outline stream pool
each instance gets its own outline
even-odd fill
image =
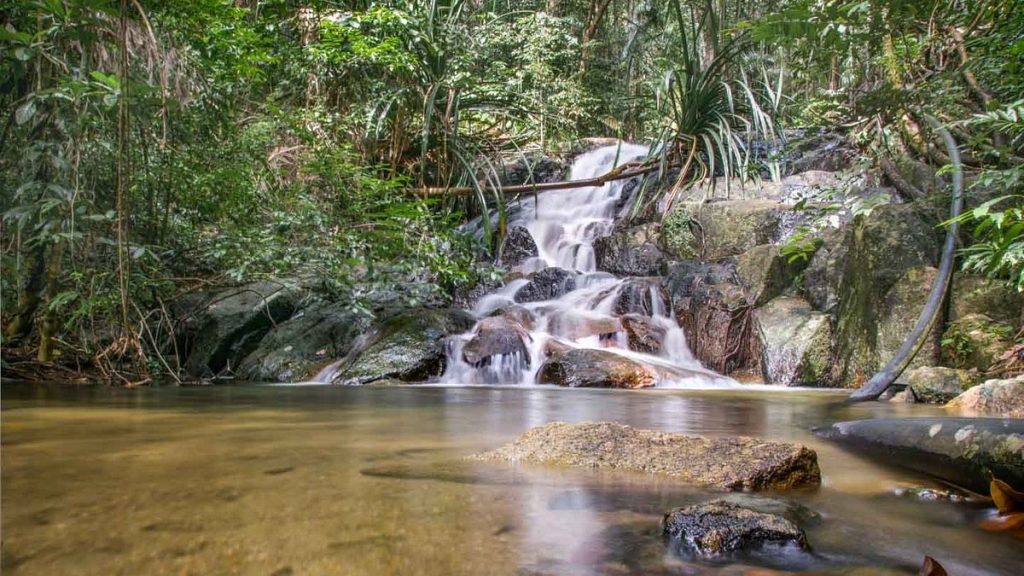
[[[137,574],[548,575],[704,574],[755,575],[804,571],[843,574],[916,573],[925,554],[935,557],[951,575],[1024,574],[1024,541],[974,527],[988,513],[976,504],[925,500],[892,494],[894,489],[911,486],[937,487],[929,478],[876,464],[812,436],[810,428],[835,421],[880,416],[927,416],[940,411],[916,406],[877,403],[837,407],[838,392],[746,389],[610,391],[520,387],[367,387],[238,385],[126,389],[4,385],[2,391],[2,571],[7,575]],[[551,421],[611,420],[640,427],[700,435],[746,435],[804,443],[817,451],[823,476],[821,489],[773,495],[801,504],[818,515],[804,524],[813,552],[724,558],[712,564],[673,554],[658,532],[661,515],[669,509],[722,496],[648,475],[616,472],[506,466],[463,461],[464,456],[509,442],[530,427]]]

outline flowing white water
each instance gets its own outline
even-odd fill
[[[526,275],[479,299],[472,312],[480,319],[474,329],[450,341],[447,370],[442,379],[446,384],[535,384],[541,366],[550,354],[568,348],[604,349],[625,356],[657,374],[659,387],[723,387],[737,385],[733,380],[706,369],[691,355],[684,333],[673,318],[667,296],[658,278],[618,278],[605,272],[597,272],[593,244],[599,237],[610,235],[627,180],[597,186],[554,191],[521,201],[516,217],[509,225],[524,225],[537,245],[538,255],[525,261],[513,271]],[[595,178],[624,163],[646,157],[648,148],[633,144],[603,147],[579,156],[572,167],[571,180]],[[541,301],[525,295],[537,287],[553,286],[571,282],[575,289]],[[626,327],[633,326],[634,340],[643,340],[632,348],[644,349],[646,353],[630,349],[630,330]],[[546,281],[530,274],[545,271]],[[638,332],[646,334],[646,338],[635,337]]]

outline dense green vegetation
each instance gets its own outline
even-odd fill
[[[949,160],[927,120],[932,116],[954,132],[971,174],[973,244],[964,250],[963,266],[1024,287],[1024,100],[1024,8],[1019,1],[653,0],[553,0],[364,2],[264,0],[40,0],[4,3],[0,35],[2,134],[0,138],[0,194],[3,210],[3,345],[29,351],[45,363],[61,356],[156,373],[172,367],[151,359],[170,337],[168,302],[196,286],[265,278],[316,277],[359,309],[359,294],[381,283],[417,282],[448,290],[474,283],[490,273],[477,262],[503,232],[500,160],[531,150],[567,151],[580,136],[609,136],[660,143],[661,169],[680,168],[668,195],[711,174],[755,175],[750,143],[776,139],[785,127],[818,126],[846,129],[886,174],[900,157],[946,166]],[[486,210],[498,210],[497,227],[486,226],[482,244],[459,233],[458,224]],[[906,196],[921,192],[890,175]],[[451,188],[468,188],[472,194],[444,193]]]

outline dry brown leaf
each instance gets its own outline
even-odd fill
[[[1024,511],[1024,493],[1015,491],[1010,485],[1000,480],[993,478],[990,484],[990,489],[991,497],[1000,514],[1008,514],[1019,510]]]
[[[942,566],[930,556],[925,556],[924,562],[919,572],[919,576],[949,576]]]
[[[995,532],[1009,532],[1007,531],[1017,532],[1019,537],[1024,537],[1024,512],[1016,512],[1005,515],[997,516],[983,520],[979,523],[979,527],[986,531]]]

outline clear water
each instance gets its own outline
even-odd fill
[[[817,573],[915,573],[924,555],[936,557],[952,575],[1020,574],[1024,561],[1023,543],[1006,535],[982,533],[974,524],[987,513],[976,505],[922,501],[892,496],[893,487],[934,485],[925,477],[877,465],[813,437],[809,428],[833,421],[883,415],[932,415],[934,409],[877,404],[829,409],[841,395],[828,392],[650,390],[642,391],[565,390],[548,388],[245,386],[129,390],[4,386],[2,392],[2,565],[4,575],[131,574],[558,575],[639,574],[774,575],[757,567]],[[783,552],[704,563],[672,553],[657,534],[661,515],[671,508],[721,496],[648,475],[469,463],[462,457],[506,443],[530,427],[557,421],[610,420],[643,427],[703,435],[743,434],[805,443],[817,450],[824,478],[821,489],[780,494],[821,514],[820,522],[805,526],[814,554]]]

